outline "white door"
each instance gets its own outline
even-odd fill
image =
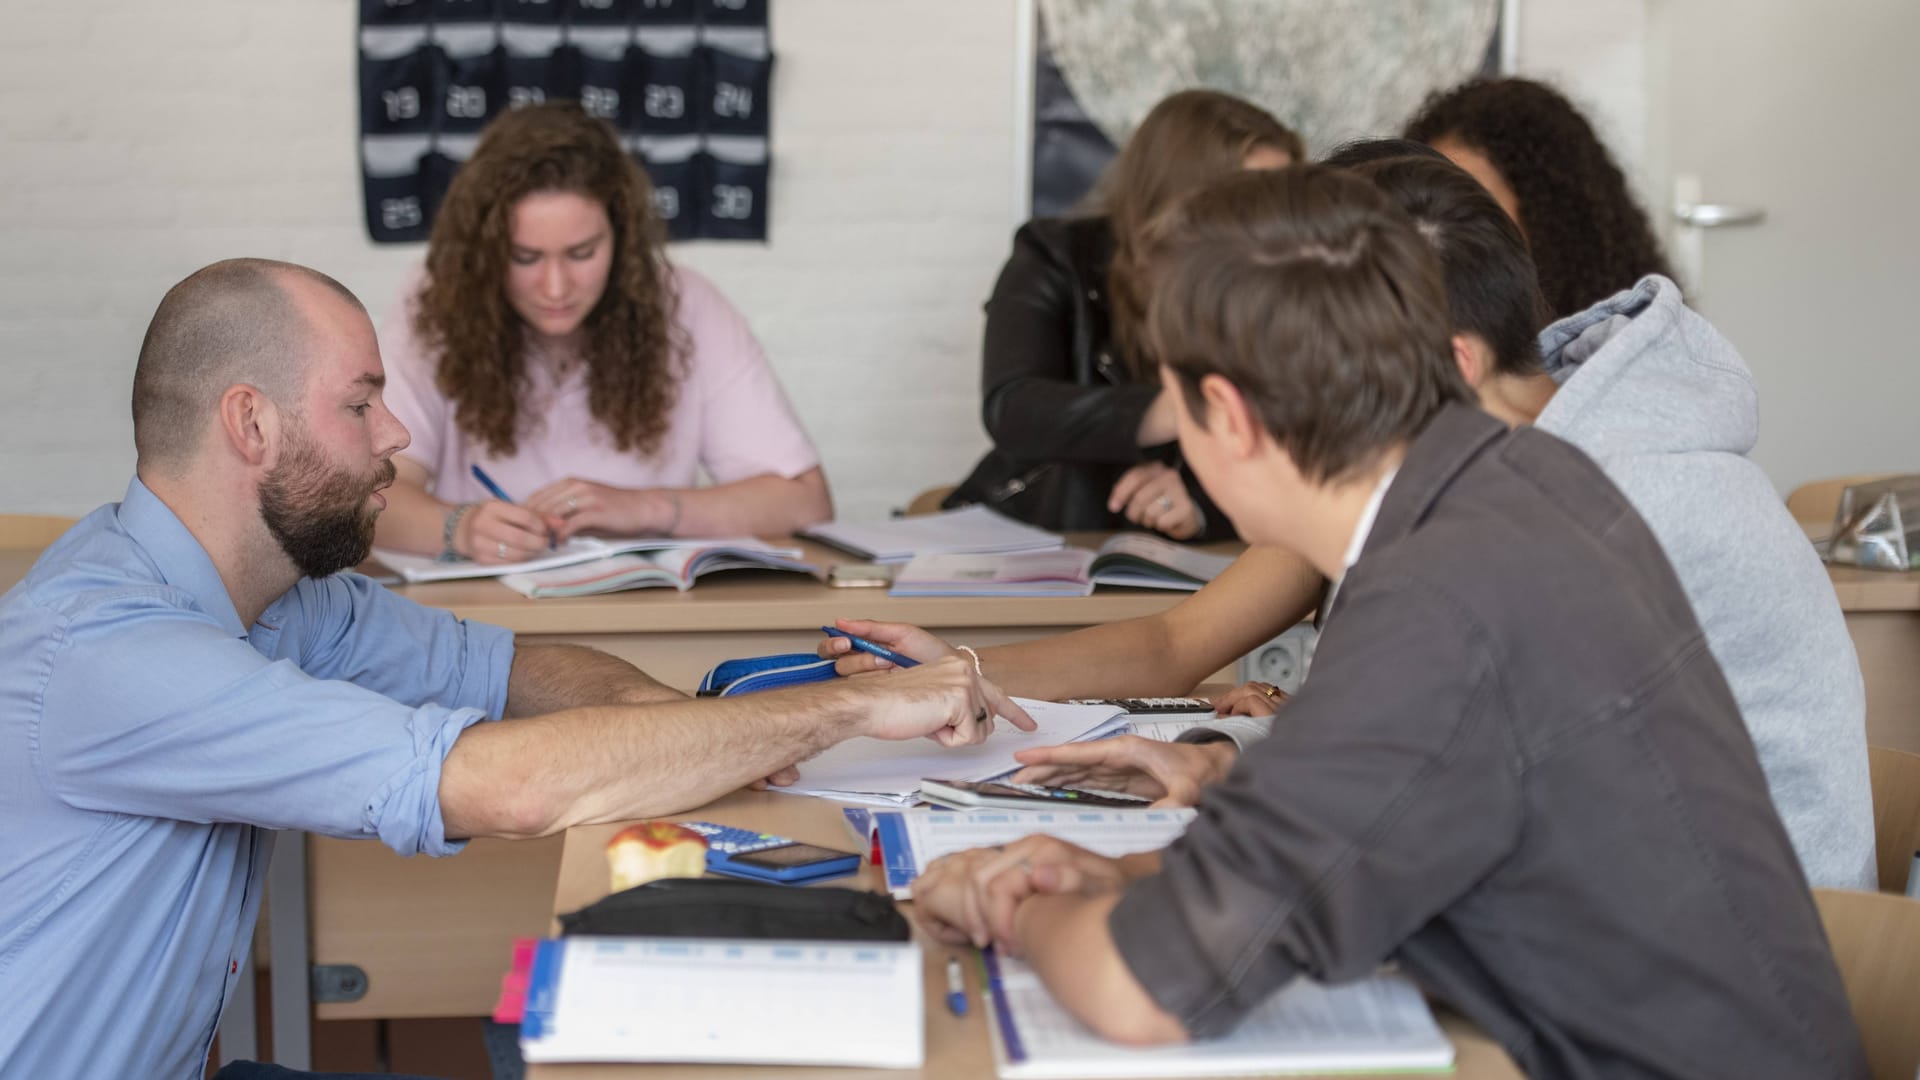
[[[1707,228],[1673,224],[1668,233],[1677,270],[1697,307],[1740,349],[1756,375],[1761,392],[1761,435],[1754,456],[1783,492],[1809,479],[1876,471],[1920,471],[1920,216],[1920,0],[1650,0],[1650,147],[1682,202],[1704,204],[1702,216],[1760,209],[1764,221]],[[1675,190],[1653,210],[1672,214]]]

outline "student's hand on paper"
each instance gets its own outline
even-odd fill
[[[1122,514],[1131,522],[1162,533],[1175,540],[1188,540],[1199,534],[1202,522],[1201,515],[1178,470],[1157,462],[1147,462],[1129,468],[1114,485],[1108,500],[1108,511]]]
[[[1154,800],[1153,808],[1195,806],[1203,787],[1227,775],[1237,754],[1231,741],[1198,744],[1161,742],[1132,735],[1018,751],[1015,756],[1025,767],[1012,777],[1014,782],[1059,787],[1079,787],[1127,793]]]
[[[526,506],[557,522],[556,535],[562,541],[587,533],[621,537],[665,534],[677,523],[680,515],[675,496],[663,489],[628,489],[570,477],[547,485],[526,499]]]
[[[924,664],[962,654],[938,637],[920,628],[907,624],[837,618],[834,623],[839,629],[892,650]],[[876,656],[855,650],[845,637],[827,636],[816,646],[816,653],[823,658],[835,659],[835,672],[843,677],[893,669],[893,664]]]
[[[748,786],[753,790],[765,790],[770,787],[785,787],[796,783],[801,776],[796,766],[787,766],[764,778],[752,781]]]
[[[1050,836],[1033,835],[996,848],[980,848],[937,858],[913,884],[914,913],[931,936],[949,945],[988,945],[1017,956],[1013,918],[1021,902],[1034,895],[1055,894],[1098,895],[1123,888],[1128,881],[1119,860],[1107,858]]]
[[[1220,715],[1267,716],[1276,714],[1289,698],[1288,694],[1269,683],[1251,681],[1211,699],[1215,712]]]
[[[490,499],[478,504],[460,518],[453,539],[453,548],[456,553],[483,565],[495,565],[525,561],[549,553],[552,541],[552,523],[527,507]]]
[[[865,708],[868,722],[864,733],[878,738],[901,739],[926,736],[948,747],[982,743],[993,730],[995,716],[1003,717],[1022,730],[1035,731],[1035,721],[992,683],[977,676],[970,661],[963,657],[950,657],[844,686],[847,691],[860,695],[857,699]]]

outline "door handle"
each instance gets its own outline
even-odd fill
[[[1744,206],[1712,204],[1689,204],[1677,204],[1673,211],[1675,218],[1683,224],[1698,228],[1713,228],[1759,224],[1765,220],[1766,212],[1764,208]]]

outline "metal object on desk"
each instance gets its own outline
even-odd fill
[[[1905,571],[1920,568],[1920,475],[1908,474],[1851,486],[1841,492],[1832,538],[1824,555],[1828,561],[1884,570]]]

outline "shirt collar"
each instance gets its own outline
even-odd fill
[[[1354,533],[1345,552],[1343,563],[1343,576],[1360,558],[1388,490],[1399,470],[1397,464],[1383,473],[1357,521]]]
[[[117,513],[120,526],[152,560],[166,583],[189,593],[202,611],[219,621],[224,629],[235,638],[247,636],[221,577],[207,552],[172,510],[137,477],[132,480]]]

